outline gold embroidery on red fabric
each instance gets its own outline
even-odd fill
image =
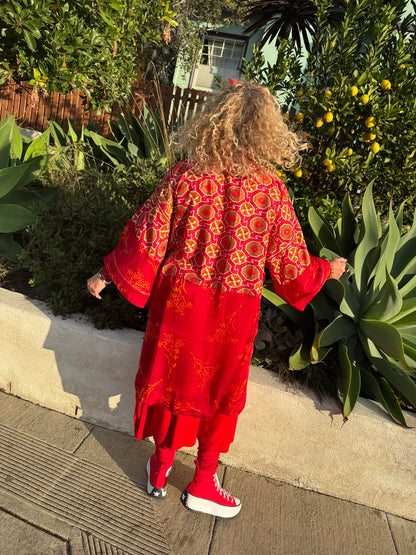
[[[183,316],[184,315],[193,308],[193,303],[188,300],[188,296],[184,288],[184,284],[182,282],[178,282],[180,283],[173,288],[170,296],[166,303],[167,308],[174,311],[179,314]]]
[[[235,312],[226,316],[225,321],[218,326],[214,333],[207,337],[207,342],[210,343],[221,344],[236,343],[239,341],[238,336],[236,328],[236,321],[237,315],[239,311],[237,309]]]
[[[210,364],[204,361],[199,359],[191,352],[191,354],[193,361],[193,367],[195,371],[196,375],[198,379],[200,389],[204,389],[211,380],[219,368],[215,365]]]

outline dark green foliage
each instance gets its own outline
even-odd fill
[[[309,212],[309,220],[316,254],[329,259],[338,256],[347,258],[350,271],[338,280],[329,280],[302,314],[282,301],[266,284],[264,295],[284,312],[302,331],[302,342],[289,359],[292,370],[302,370],[312,365],[324,363],[333,373],[333,379],[337,381],[338,395],[346,417],[350,414],[360,394],[377,400],[397,423],[407,425],[401,408],[416,409],[416,261],[415,253],[416,219],[409,230],[403,229],[403,205],[395,214],[391,208],[384,229],[376,211],[370,185],[364,193],[361,220],[356,220],[349,197],[345,198],[342,207],[342,216],[334,227],[311,208]]]
[[[100,2],[93,0],[73,0],[69,2],[56,2],[52,0],[9,0],[2,3],[0,14],[0,83],[5,83],[11,76],[16,82],[29,81],[34,87],[34,98],[40,89],[65,93],[75,89],[81,91],[93,107],[107,107],[115,100],[125,102],[129,95],[132,83],[137,77],[137,69],[140,64],[141,50],[146,43],[161,43],[163,27],[177,24],[174,20],[175,12],[169,9],[169,2],[165,0],[146,2],[135,0]]]
[[[37,176],[47,160],[45,144],[39,149],[39,139],[31,142],[24,141],[12,116],[8,117],[0,122],[0,258],[16,262],[22,247],[16,240],[16,234],[37,220],[39,214],[53,197],[54,190],[44,188],[36,180]]]
[[[120,327],[125,326],[143,329],[145,322],[145,313],[134,307],[121,297],[113,285],[106,288],[101,302],[88,295],[86,288],[86,280],[101,268],[103,257],[115,247],[125,223],[151,194],[165,172],[165,168],[148,162],[138,162],[128,168],[121,167],[112,174],[97,173],[80,177],[72,184],[62,185],[57,200],[30,230],[30,237],[21,262],[31,271],[33,277],[31,281],[35,293],[46,301],[55,314],[66,316],[75,313],[84,313],[99,327]]]

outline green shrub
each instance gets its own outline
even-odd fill
[[[121,297],[114,286],[107,287],[100,302],[92,298],[86,291],[86,280],[101,268],[103,257],[115,247],[125,223],[153,191],[165,172],[165,167],[142,161],[127,168],[121,166],[111,174],[92,172],[88,174],[68,173],[68,181],[61,181],[59,195],[55,202],[30,229],[25,251],[22,257],[22,263],[33,275],[31,283],[37,296],[44,299],[55,313],[65,316],[75,313],[84,313],[99,327],[120,327],[125,326],[142,329],[145,322],[144,312],[138,310]],[[55,181],[63,178],[54,173]]]
[[[329,280],[302,314],[285,303],[266,285],[263,295],[283,310],[303,332],[303,341],[290,358],[291,369],[298,370],[329,359],[328,367],[334,371],[333,378],[337,382],[338,394],[345,417],[352,411],[360,393],[380,402],[398,424],[407,425],[401,408],[416,410],[416,262],[415,250],[416,236],[416,214],[411,228],[403,233],[403,206],[395,213],[390,209],[388,221],[384,229],[375,208],[370,185],[364,194],[361,220],[356,221],[348,195],[343,201],[342,216],[336,226],[331,226],[311,208],[309,218],[317,254],[322,257],[345,256],[348,260],[350,272],[337,280]]]
[[[36,221],[40,212],[46,207],[47,203],[53,196],[53,190],[42,187],[37,180],[38,174],[47,161],[46,146],[42,136],[33,141],[23,140],[13,116],[9,116],[0,122],[0,257],[11,261],[16,262],[21,250],[21,245],[16,240],[16,232],[20,232]]]

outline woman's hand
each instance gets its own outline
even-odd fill
[[[344,258],[336,258],[334,259],[329,261],[330,266],[331,268],[331,272],[329,276],[330,279],[338,279],[345,273],[346,269],[346,264],[347,260]]]
[[[99,277],[99,273],[97,273],[87,280],[87,289],[90,294],[97,298],[101,300],[100,292],[106,287],[106,285],[103,280]]]

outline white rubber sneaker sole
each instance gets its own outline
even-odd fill
[[[197,497],[191,494],[186,489],[181,496],[181,500],[184,507],[192,511],[204,513],[224,518],[231,518],[236,516],[240,512],[242,505],[240,499],[234,497],[237,503],[237,506],[227,506],[221,505],[212,501]]]
[[[149,459],[146,466],[147,476],[147,494],[155,498],[160,498],[160,499],[165,497],[167,493],[167,488],[157,488],[152,485],[150,481],[150,457]]]

